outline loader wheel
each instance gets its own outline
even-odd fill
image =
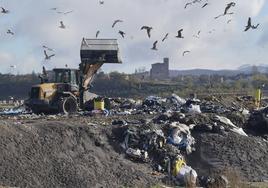
[[[61,113],[62,112],[65,114],[69,114],[78,112],[77,111],[77,104],[76,100],[72,97],[65,97],[67,98],[63,98],[59,105],[59,109]]]

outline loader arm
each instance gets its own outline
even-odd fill
[[[80,77],[80,105],[83,106],[84,100],[84,92],[89,89],[89,86],[93,80],[94,76],[103,64],[108,63],[122,63],[119,53],[119,51],[118,44],[116,39],[87,39],[83,38],[80,51],[81,62],[79,67],[81,79]]]
[[[89,85],[90,85],[93,80],[94,76],[98,70],[103,64],[104,63],[98,63],[96,64],[89,64],[85,65],[85,67],[83,73],[84,77],[82,82],[82,86],[84,90],[87,90]]]

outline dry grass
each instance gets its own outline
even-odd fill
[[[245,188],[248,186],[244,183],[243,183],[240,173],[238,172],[234,169],[230,168],[226,168],[223,173],[226,177],[228,179],[229,185],[230,187],[235,188],[244,188],[245,186]]]
[[[228,180],[228,184],[227,187],[230,188],[250,188],[250,186],[246,183],[243,180],[239,172],[232,168],[228,167],[224,169],[220,174]],[[226,187],[223,185],[225,184],[223,179],[218,175],[216,175],[216,182],[209,186],[209,188],[222,188]]]

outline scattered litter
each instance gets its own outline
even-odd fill
[[[16,115],[24,113],[27,113],[26,109],[22,106],[18,106],[20,107],[9,108],[11,109],[6,109],[2,111],[0,111],[0,115]]]
[[[185,165],[186,166],[182,166],[182,167],[178,173],[176,177],[177,179],[180,183],[182,185],[187,186],[185,185],[190,185],[194,186],[196,185],[197,177],[198,176],[196,171],[189,166]]]
[[[185,104],[186,102],[186,100],[182,98],[175,94],[172,94],[171,99],[171,100],[175,101],[179,106],[180,104],[180,106]]]
[[[129,148],[126,150],[126,154],[130,157],[134,159],[143,160],[141,161],[146,161],[148,159],[148,155],[147,151],[137,149]]]
[[[175,122],[171,124],[172,130],[171,134],[167,139],[167,143],[170,144],[171,144],[177,147],[181,150],[186,151],[188,155],[189,154],[193,151],[194,143],[195,145],[195,140],[191,135],[190,128],[194,128],[192,127],[190,127],[184,124],[176,123]]]
[[[226,124],[224,125],[228,125],[232,127],[229,129],[233,132],[234,132],[243,136],[248,136],[244,131],[242,128],[239,128],[231,122],[231,120],[225,117],[219,116],[217,115],[215,116],[216,120],[221,121],[219,122]]]
[[[190,114],[201,113],[201,110],[199,105],[196,105],[190,104],[189,108],[189,112]]]

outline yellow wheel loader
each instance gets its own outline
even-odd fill
[[[92,80],[98,69],[105,63],[122,63],[119,53],[118,43],[116,39],[83,39],[82,42],[80,52],[81,62],[78,69],[62,68],[53,69],[52,71],[46,71],[43,67],[43,74],[41,77],[41,84],[32,86],[31,90],[29,94],[29,99],[25,100],[25,105],[31,109],[35,113],[64,113],[68,114],[77,112],[78,109],[85,109],[87,102],[96,96],[89,91]]]

